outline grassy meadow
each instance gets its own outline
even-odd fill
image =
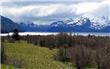
[[[49,50],[49,49],[44,47],[36,46],[32,44],[28,44],[28,43],[24,41],[20,41],[20,42],[11,43],[7,42],[5,43],[5,47],[4,51],[5,49],[5,53],[7,56],[7,60],[5,60],[9,63],[7,65],[3,64],[1,65],[1,69],[8,69],[6,68],[13,69],[17,68],[20,69],[76,69],[70,64],[72,63],[63,63],[54,59],[54,55],[57,53],[58,49]]]

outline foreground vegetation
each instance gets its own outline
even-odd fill
[[[40,69],[109,69],[110,67],[110,37],[103,36],[97,36],[97,37],[93,35],[83,36],[78,36],[70,34],[65,33],[61,33],[57,35],[52,35],[42,36],[38,35],[34,36],[26,35],[28,36],[20,36],[19,39],[14,36],[13,37],[7,36],[9,37],[3,37],[2,42],[3,43],[4,43],[2,48],[4,47],[5,50],[4,51],[6,56],[6,60],[4,63],[8,65],[13,65],[13,67],[18,68],[27,68],[31,69],[35,68]],[[17,41],[17,42],[15,41],[16,39]],[[5,67],[4,64],[3,66]]]
[[[59,61],[54,60],[54,56],[58,50],[59,49],[49,50],[48,48],[36,46],[32,44],[28,44],[24,41],[20,41],[20,44],[19,42],[11,43],[5,43],[5,52],[7,56],[7,60],[4,62],[8,62],[6,63],[8,64],[6,65],[2,65],[2,69],[6,69],[7,68],[7,65],[9,66],[8,67],[11,69],[18,68],[22,69],[20,68],[27,69],[37,69],[35,68],[40,69],[74,69],[73,65],[72,67],[71,64],[67,63],[63,63]]]

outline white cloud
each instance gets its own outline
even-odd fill
[[[77,14],[81,14],[85,13],[92,12],[100,7],[100,3],[90,3],[86,2],[86,3],[77,4],[75,7],[77,8],[76,13]]]
[[[58,18],[64,17],[65,19],[65,16],[68,17],[80,15],[85,14],[89,14],[98,15],[96,16],[101,15],[99,16],[108,15],[109,13],[110,12],[106,9],[108,8],[108,9],[110,8],[109,5],[110,7],[110,2],[107,2],[110,0],[103,0],[100,2],[84,2],[76,3],[76,4],[74,3],[68,4],[63,3],[59,4],[61,3],[56,4],[58,3],[53,4],[55,3],[47,4],[38,4],[22,6],[19,7],[18,5],[18,7],[14,6],[8,6],[10,7],[6,6],[4,7],[3,5],[2,9],[2,13],[3,15],[13,17],[15,19],[20,19],[16,17],[20,17],[22,19],[23,19],[22,17],[31,17],[29,18],[33,17],[38,18],[44,17],[48,17],[52,16],[50,17],[53,18],[51,17],[56,18],[60,17]],[[92,0],[88,0],[86,1],[90,1]],[[100,11],[100,14],[99,13]]]
[[[1,0],[1,2],[6,2],[19,1],[23,2],[26,1],[35,1],[39,2],[37,1],[45,2],[43,1],[47,2],[45,1],[50,2],[48,1],[55,2],[65,2],[63,1],[68,2],[68,1],[72,2],[70,1],[75,2],[75,1],[82,2],[95,2],[106,1],[104,0],[53,0],[55,1],[51,0]],[[109,0],[105,0],[107,1]]]
[[[69,14],[69,11],[72,12],[70,11],[74,9],[68,6],[69,5],[59,4],[51,4],[49,5],[34,5],[21,7],[17,8],[19,7],[15,8],[17,7],[6,7],[2,9],[2,13],[4,14],[8,14],[16,16],[20,16],[26,14],[24,15],[29,14],[34,14],[34,16],[41,16],[39,17],[44,16],[49,16],[54,14],[68,12]]]

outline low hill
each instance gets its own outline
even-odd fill
[[[57,49],[51,50],[48,49],[48,48],[36,46],[32,44],[28,44],[27,42],[22,41],[19,43],[20,42],[12,43],[6,43],[5,46],[5,52],[7,56],[7,61],[9,65],[14,65],[13,66],[13,67],[11,66],[11,68],[19,68],[22,69],[20,68],[29,69],[75,69],[71,66],[69,66],[71,65],[67,63],[63,63],[59,61],[56,61],[54,58],[54,56],[58,50]],[[4,69],[6,68],[5,65],[1,65],[4,66],[0,69]]]

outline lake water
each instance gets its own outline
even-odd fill
[[[27,35],[56,35],[60,33],[57,32],[21,32],[18,34],[24,36]],[[101,36],[110,36],[110,33],[93,33],[89,32],[91,33],[85,32],[80,33],[82,32],[74,32],[76,33],[72,33],[72,35],[77,35],[88,36],[90,33],[90,35]],[[6,33],[0,34],[0,36],[6,36],[14,34],[11,32],[10,33]]]

